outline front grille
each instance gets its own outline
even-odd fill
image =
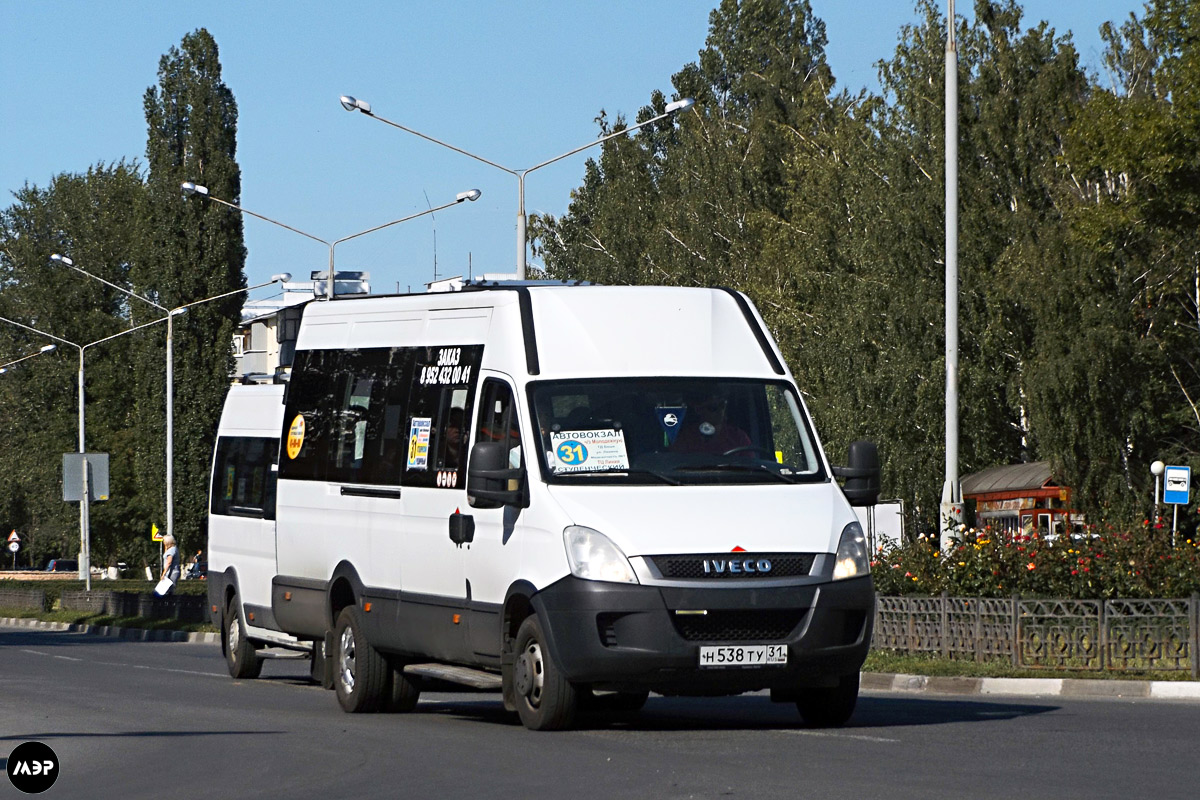
[[[807,612],[803,609],[788,609],[784,610],[710,610],[704,615],[692,614],[680,615],[672,614],[674,625],[679,634],[688,642],[771,642],[786,639],[802,620]]]
[[[663,555],[653,556],[648,558],[663,578],[679,580],[758,579],[804,576],[809,575],[816,555],[809,553],[768,553],[762,554],[740,553],[721,553],[716,554]],[[719,573],[712,564],[713,560],[726,562],[733,560],[740,562],[748,560],[755,562],[766,560],[771,562],[770,572],[732,572],[727,568]],[[705,573],[704,564],[710,562],[710,571]]]

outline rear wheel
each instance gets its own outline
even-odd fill
[[[536,615],[531,615],[522,622],[516,638],[516,658],[513,668],[513,699],[522,723],[531,730],[562,730],[570,727],[574,719],[578,701],[576,689],[565,677],[550,655],[542,628]]]
[[[859,673],[841,677],[836,687],[807,688],[799,690],[796,703],[799,712],[805,723],[815,727],[840,727],[850,719],[856,706],[859,689]]]
[[[224,647],[227,665],[230,675],[236,679],[248,679],[257,678],[262,672],[262,659],[258,658],[256,649],[245,633],[241,620],[238,597],[234,594],[225,610],[223,621]]]
[[[334,645],[334,687],[340,704],[344,711],[351,713],[370,713],[380,711],[385,703],[391,669],[381,654],[368,642],[361,613],[356,605],[342,609],[335,628]]]

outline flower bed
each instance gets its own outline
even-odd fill
[[[1036,535],[1011,535],[989,528],[961,528],[949,548],[941,552],[936,535],[919,536],[915,542],[878,549],[871,565],[876,588],[881,595],[938,595],[944,592],[957,596],[992,597],[1046,597],[1080,599],[1185,597],[1200,591],[1200,542],[1181,538],[1173,548],[1169,532],[1151,529],[1148,522],[1143,530],[1129,531],[1110,526],[1091,528],[1084,534],[1050,540]]]

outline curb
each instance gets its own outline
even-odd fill
[[[0,618],[0,625],[109,637],[132,641],[161,642],[220,643],[219,633],[210,632],[202,633],[171,630],[152,630],[111,626],[101,626],[45,621],[27,618]]]
[[[1200,701],[1200,681],[1159,681],[1064,678],[975,678],[863,672],[860,687],[863,691],[914,694],[935,694],[961,696],[1072,697],[1086,698],[1154,699]],[[156,642],[179,642],[217,644],[221,641],[217,632],[195,633],[169,630],[150,630],[41,621],[27,618],[0,618],[0,625],[110,637],[133,641]]]
[[[925,693],[964,696],[996,695],[1001,696],[1038,697],[1117,698],[1130,699],[1143,698],[1200,701],[1200,681],[1160,681],[1065,678],[986,678],[946,677],[880,673],[862,673],[861,689],[874,692]]]

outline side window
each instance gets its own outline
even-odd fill
[[[512,469],[523,465],[518,419],[515,410],[512,390],[506,382],[490,378],[484,384],[482,390],[476,441],[481,442],[494,441],[505,442],[509,452],[509,465]]]
[[[240,516],[275,519],[275,465],[279,444],[278,440],[264,437],[221,437],[217,443],[212,494],[210,508],[212,515]]]
[[[474,381],[482,354],[482,345],[416,348],[406,420],[407,449],[402,482],[405,486],[436,488],[455,488],[465,485],[466,443],[470,441],[471,424],[475,395]]]
[[[349,483],[398,485],[400,476],[400,466],[406,438],[401,432],[407,375],[405,350],[400,348],[376,348],[344,353],[341,379],[337,381],[340,392],[335,409],[336,431],[329,455],[328,480]]]
[[[403,428],[411,359],[404,348],[374,348],[344,351],[301,351],[296,354],[284,422],[280,477],[368,484],[398,484],[407,431]]]
[[[327,454],[334,422],[334,410],[340,399],[342,375],[333,370],[342,353],[334,351],[298,351],[294,359],[292,377],[287,390],[286,407],[281,438],[283,445],[280,457],[279,476],[286,479],[324,480],[326,475]]]

